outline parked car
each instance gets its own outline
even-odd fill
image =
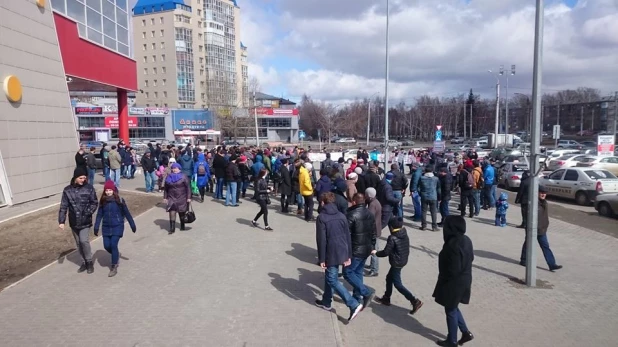
[[[578,149],[582,149],[583,147],[581,144],[576,141],[572,140],[559,140],[558,144],[558,148]]]
[[[465,138],[463,137],[455,137],[450,140],[451,145],[452,144],[463,144],[465,140]]]
[[[403,147],[404,146],[413,146],[415,145],[415,141],[408,139],[401,141]]]
[[[585,148],[597,148],[597,142],[595,141],[583,141],[579,143]]]
[[[578,162],[576,166],[579,167],[586,167],[596,169],[600,169],[609,171],[614,174],[618,176],[618,157],[614,156],[615,157],[593,157],[592,156],[593,160]]]
[[[545,186],[548,191],[548,195],[570,199],[574,199],[579,205],[588,205],[595,200],[600,194],[611,193],[618,193],[618,178],[610,172],[606,170],[599,170],[588,168],[573,167],[566,169],[559,169],[546,176],[540,178],[539,184]]]
[[[388,143],[388,147],[390,148],[401,147],[402,145],[402,143],[396,140],[389,140]],[[380,146],[383,148],[386,146],[383,144]]]
[[[506,163],[500,166],[498,173],[498,184],[504,186],[504,188],[508,190],[516,188],[520,188],[519,187],[521,183],[521,178],[525,170],[528,170],[528,166],[525,162],[523,163],[517,163],[509,162],[511,163]]]
[[[221,142],[221,145],[226,146],[241,146],[241,145],[238,141],[232,140],[225,140]]]
[[[597,196],[594,205],[595,208],[601,216],[612,217],[618,215],[618,194],[603,194]]]
[[[350,137],[342,137],[344,138],[340,138],[335,142],[338,143],[356,143],[356,140],[354,138]]]
[[[565,155],[554,160],[551,160],[547,166],[549,170],[553,170],[552,171],[565,168],[572,167],[576,166],[579,162],[588,162],[593,160],[596,158],[583,154],[578,155],[572,154],[568,154],[570,155]]]

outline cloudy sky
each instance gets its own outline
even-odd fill
[[[386,0],[237,0],[241,10],[242,41],[249,49],[249,74],[258,78],[263,92],[297,100],[305,93],[322,100],[342,102],[377,94],[384,96]],[[510,78],[510,92],[531,93],[534,33],[535,0],[390,0],[390,56],[390,99],[394,102],[401,100],[412,102],[418,95],[453,96],[471,89],[489,97],[493,92],[496,80],[486,70],[497,71],[502,64],[509,70],[513,63],[517,68],[516,75]],[[598,88],[607,96],[618,88],[618,0],[545,0],[544,89],[548,91],[584,86]]]

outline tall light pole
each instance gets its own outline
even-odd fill
[[[505,102],[505,134],[509,134],[509,102],[508,98],[509,78],[509,74],[504,72],[504,68],[502,65],[500,68],[500,75],[502,76],[506,75],[506,81]],[[516,65],[511,65],[511,69],[510,76],[514,76],[516,72]]]
[[[385,85],[385,171],[387,171],[389,155],[389,98],[389,41],[389,0],[386,0],[386,57]]]
[[[260,144],[259,139],[259,132],[258,125],[257,110],[256,97],[256,93],[257,92],[253,91],[253,96],[254,116],[255,125],[256,137],[256,145],[258,148]]]
[[[496,85],[496,105],[495,126],[495,133],[494,148],[497,148],[498,142],[499,126],[499,122],[500,100],[500,81],[498,75],[494,74],[491,69],[487,72],[495,76],[497,82]]]
[[[617,131],[618,121],[618,91],[616,91],[614,97],[615,99],[614,115],[613,130],[612,135],[615,135]]]
[[[538,208],[539,202],[538,197],[539,185],[539,160],[541,133],[541,119],[542,75],[544,8],[544,0],[536,0],[535,37],[533,78],[533,120],[532,127],[530,171],[531,171],[530,183],[528,192],[529,206],[527,218],[526,235],[526,282],[527,286],[536,287],[536,274],[537,252],[536,242],[537,238],[538,218]]]
[[[368,112],[367,129],[367,133],[366,146],[369,147],[370,128],[371,112],[371,98],[379,94],[379,92],[375,93],[369,97],[368,106]]]

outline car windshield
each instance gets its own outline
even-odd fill
[[[586,170],[585,172],[588,177],[592,179],[614,179],[617,177],[608,171],[602,170]]]

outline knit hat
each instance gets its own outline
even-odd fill
[[[375,188],[371,187],[370,187],[365,190],[365,195],[370,198],[375,198],[377,193]]]
[[[403,227],[403,219],[395,216],[391,217],[388,223],[388,225],[391,230],[394,229],[399,229]]]
[[[546,187],[544,186],[539,186],[538,191],[540,193],[547,193],[548,191]]]
[[[362,174],[363,170],[362,172],[362,168],[358,167],[357,166],[354,170],[354,174],[355,173],[358,175]]]
[[[307,170],[311,171],[313,169],[313,165],[310,163],[305,163],[304,166]]]
[[[245,155],[241,155],[240,158],[240,162],[243,163],[247,161],[247,157]]]
[[[394,174],[392,172],[388,172],[385,176],[386,179],[388,180],[392,180],[394,178]]]
[[[74,171],[73,176],[73,180],[74,180],[79,177],[85,176],[86,178],[88,175],[88,173],[86,169],[82,167],[77,167]]]
[[[174,158],[170,158],[169,161],[169,163],[176,163],[176,159]]]
[[[173,168],[182,169],[180,164],[174,162],[171,166],[172,170]]]
[[[107,180],[104,185],[104,190],[116,190],[116,187],[114,182],[110,180]]]
[[[359,176],[355,173],[353,172],[349,174],[348,177],[349,180],[353,180],[357,178]]]
[[[346,181],[341,178],[337,178],[334,183],[336,188],[341,192],[346,192],[347,190],[347,186]]]

